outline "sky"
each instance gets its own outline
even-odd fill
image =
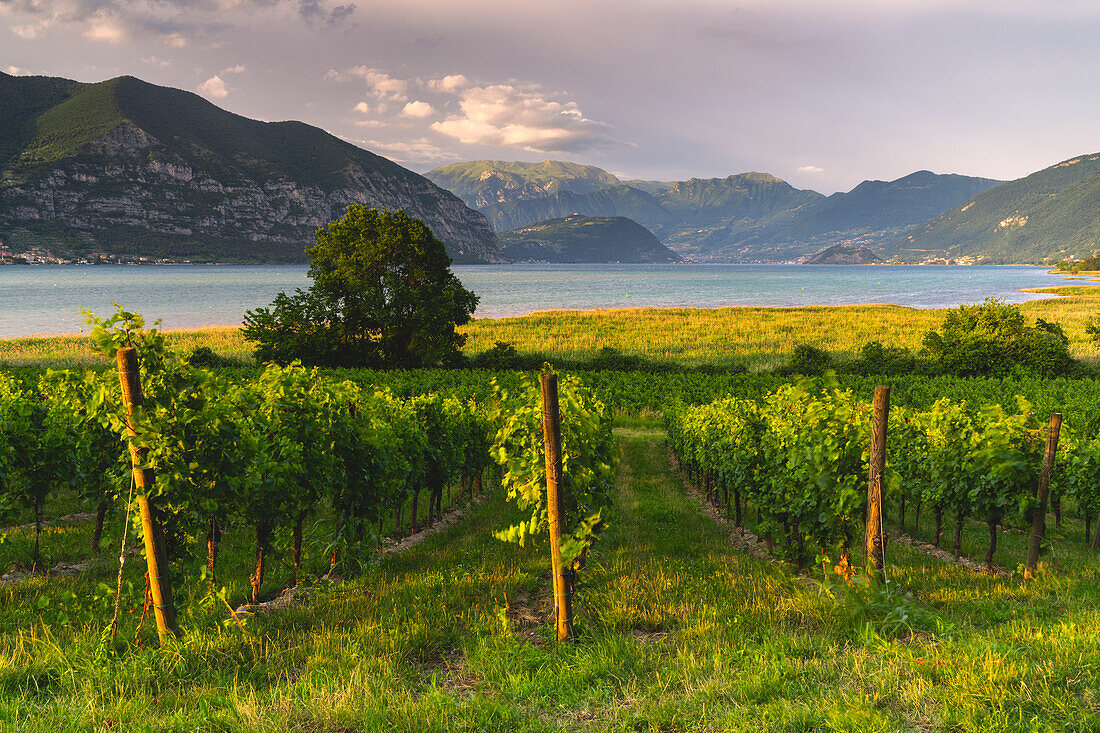
[[[191,91],[232,112],[264,120],[299,119],[420,172],[462,160],[567,160],[599,166],[622,177],[661,180],[720,177],[755,169],[825,193],[850,189],[864,179],[891,180],[921,169],[1011,180],[1100,146],[1100,1],[836,0],[559,0],[438,0],[0,0],[0,70],[15,74],[41,74],[94,82],[125,74]]]

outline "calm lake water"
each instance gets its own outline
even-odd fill
[[[457,266],[453,268],[467,288],[481,296],[477,317],[501,317],[548,309],[578,309],[624,307],[711,307],[741,305],[781,306],[892,303],[921,308],[949,307],[995,295],[1018,303],[1038,296],[1018,292],[1021,288],[1065,284],[1063,278],[1036,267],[933,267],[758,265],[525,265]],[[143,314],[149,323],[160,317],[166,329],[241,322],[245,310],[268,304],[276,293],[309,286],[305,266],[4,266],[0,268],[0,338],[42,334],[75,333],[84,329],[83,308],[104,316],[113,311],[112,301]]]

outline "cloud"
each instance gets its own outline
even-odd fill
[[[5,68],[6,73],[10,75],[17,76],[29,75],[30,72],[26,69],[12,65],[10,65]]]
[[[333,27],[350,17],[358,7],[352,3],[334,6],[330,11],[327,5],[319,0],[298,0],[298,14],[308,23],[323,23],[328,26]]]
[[[118,18],[109,10],[105,8],[101,8],[90,17],[88,27],[82,35],[88,40],[113,44],[120,44],[127,40],[129,34]]]
[[[205,96],[218,99],[223,99],[227,97],[229,93],[229,89],[219,75],[215,75],[203,82],[198,87],[198,91]]]
[[[438,147],[425,137],[416,140],[397,142],[386,142],[374,140],[353,140],[384,156],[401,163],[436,163],[463,160],[462,156]]]
[[[366,82],[370,94],[380,99],[389,99],[395,101],[407,101],[408,81],[392,77],[388,74],[380,70],[363,66],[351,67],[346,73],[349,76],[359,78]],[[345,76],[331,70],[325,76],[330,79],[343,80]]]
[[[370,106],[365,102],[361,101],[353,107],[353,111],[359,112],[363,114],[370,114]]]
[[[797,170],[802,173],[815,174],[823,173],[824,169],[820,167],[813,165],[805,165],[797,167]]]
[[[353,120],[352,123],[357,126],[376,129],[388,127],[389,124],[380,120],[370,119],[368,120]]]
[[[140,58],[142,63],[160,68],[165,68],[171,65],[172,61],[160,59],[154,56]]]
[[[421,101],[412,101],[405,105],[402,110],[402,114],[409,117],[418,118],[425,118],[436,114],[436,110],[429,103]]]
[[[341,24],[356,12],[356,5],[335,0],[0,0],[0,14],[10,13],[19,17],[22,23],[12,26],[12,31],[24,39],[42,38],[44,29],[55,26],[78,33],[90,41],[117,44],[133,38],[160,37],[172,48],[182,48],[189,42],[186,35],[199,36],[242,23],[253,23],[261,13],[277,21],[286,20],[288,14],[293,14],[312,27],[321,24],[331,27]]]
[[[19,25],[11,26],[11,31],[19,37],[28,40],[37,39],[40,28],[44,26],[28,25]]]
[[[575,102],[558,102],[531,88],[521,89],[511,84],[468,88],[462,93],[460,105],[461,113],[431,125],[432,130],[468,144],[514,147],[533,152],[579,152],[612,143],[609,125],[586,118]]]
[[[247,71],[246,67],[240,63],[236,65],[226,68],[199,84],[197,88],[198,92],[207,97],[217,99],[225,99],[229,94],[231,90],[222,77],[231,74],[241,74]]]
[[[423,86],[432,91],[453,94],[470,85],[469,79],[464,74],[451,74],[438,79],[431,79],[423,82]]]

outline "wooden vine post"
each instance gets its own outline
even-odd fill
[[[1047,511],[1049,489],[1054,467],[1056,452],[1060,435],[1062,417],[1061,413],[1052,413],[1049,423],[1045,451],[1037,491],[1038,505],[1034,511],[1029,539],[1028,551],[1026,563],[1026,577],[1034,577],[1037,567],[1042,540],[1045,533],[1045,518]]]
[[[146,489],[153,485],[154,477],[152,469],[141,468],[145,453],[131,444],[130,449],[133,467],[134,482],[138,489],[138,502],[142,525],[149,583],[159,638],[162,646],[170,636],[180,636],[180,631],[176,621],[173,593],[168,575],[168,563],[163,534],[157,518],[156,510],[146,494]],[[128,416],[132,415],[135,407],[140,407],[144,402],[136,350],[132,347],[118,349],[116,356],[123,398]],[[132,422],[128,419],[128,434],[136,436]]]
[[[556,615],[557,637],[559,641],[573,639],[572,596],[572,583],[568,581],[569,572],[565,569],[561,551],[561,540],[563,521],[561,428],[557,376],[551,373],[541,373],[540,378],[547,491],[547,502]]]
[[[882,499],[883,477],[885,466],[887,429],[889,408],[889,386],[880,385],[875,387],[872,418],[872,432],[869,465],[869,475],[865,545],[866,567],[869,574],[884,573],[885,563],[885,545],[886,539],[882,527]]]

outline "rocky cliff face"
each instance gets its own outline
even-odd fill
[[[472,205],[478,208],[508,201],[537,199],[549,195],[545,189],[533,183],[527,181],[515,174],[493,170],[486,170],[479,178],[480,186],[473,195],[471,201]]]
[[[327,190],[315,185],[303,185],[284,175],[261,181],[242,175],[216,177],[172,153],[153,136],[126,121],[79,151],[77,155],[26,181],[0,189],[0,226],[39,228],[44,225],[82,231],[107,248],[112,236],[123,230],[132,238],[147,233],[161,239],[240,241],[251,243],[254,252],[275,260],[304,259],[303,248],[313,243],[316,229],[343,215],[349,203],[402,210],[426,222],[456,262],[501,262],[505,260],[485,217],[469,209],[461,200],[415,174],[394,178],[372,175],[350,160],[343,171],[344,185]]]
[[[193,94],[124,76],[90,85],[51,77],[14,77],[0,72],[0,239],[28,235],[34,243],[72,255],[91,251],[209,261],[305,261],[304,248],[314,242],[316,229],[343,215],[350,204],[404,211],[428,224],[456,262],[499,262],[506,261],[486,218],[425,178],[386,159],[338,139],[320,129],[298,122],[263,122],[232,114]]]

